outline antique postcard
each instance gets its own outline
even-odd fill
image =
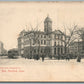
[[[84,82],[84,2],[0,2],[0,82],[49,82]]]

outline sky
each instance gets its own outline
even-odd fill
[[[39,24],[38,28],[43,31],[44,29],[44,21],[48,14],[50,18],[51,18],[53,23],[52,24],[52,28],[53,30],[58,29],[59,29],[64,32],[64,30],[63,25],[67,26],[66,27],[71,25],[76,24],[80,26],[84,27],[84,2],[0,2],[0,42],[1,40],[4,44],[4,47],[8,50],[12,48],[16,48],[17,46],[17,39],[19,35],[19,34],[23,29],[28,30],[32,29],[31,28],[31,25],[34,29],[38,23]]]

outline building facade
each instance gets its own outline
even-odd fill
[[[82,54],[83,50],[82,41],[78,42],[74,42],[70,45],[69,50],[70,53],[76,55],[79,53]]]
[[[18,38],[18,47],[19,55],[26,56],[24,57],[29,57],[31,58],[35,56],[33,55],[38,55],[43,56],[41,55],[48,56],[57,56],[65,54],[65,37],[66,37],[64,33],[59,30],[52,31],[52,21],[50,17],[48,16],[47,16],[44,21],[44,31],[33,31],[35,30],[27,31],[23,30],[20,34],[20,36]]]

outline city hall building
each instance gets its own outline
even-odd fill
[[[35,56],[36,55],[43,56],[41,55],[48,56],[57,56],[65,54],[65,40],[66,36],[65,35],[62,31],[58,30],[56,30],[52,31],[52,21],[50,17],[48,16],[47,16],[44,21],[44,31],[37,31],[39,30],[35,31],[34,30],[28,31],[24,31],[26,30],[21,31],[21,32],[18,38],[18,47],[19,55],[21,55],[25,57],[31,58]]]

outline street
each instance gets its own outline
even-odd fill
[[[5,59],[0,59],[0,81],[45,81],[43,82],[48,81],[73,81],[71,82],[76,81],[84,81],[84,59],[82,59],[80,63],[76,62],[78,60],[74,59],[70,60],[71,61],[61,60],[49,60],[47,59],[43,61],[45,62],[42,62],[42,59],[38,60],[39,61],[32,59],[27,59],[19,57],[21,58],[17,59],[11,59],[3,58]],[[15,70],[10,68],[17,68],[19,69],[15,69],[18,71],[13,71]],[[3,68],[3,72],[2,70]]]

